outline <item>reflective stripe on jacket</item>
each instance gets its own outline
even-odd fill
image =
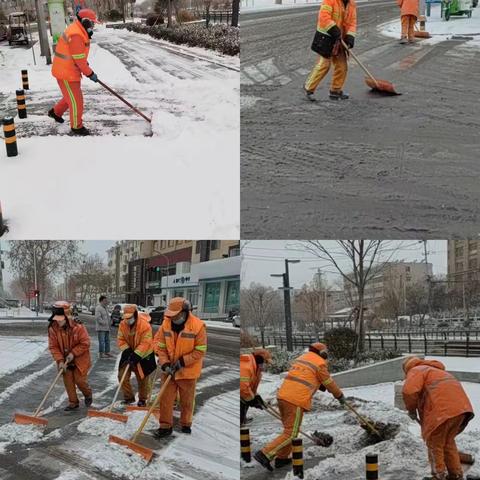
[[[258,368],[253,354],[245,354],[240,356],[240,391],[241,399],[248,401],[252,400],[255,396],[262,376],[262,371]]]
[[[206,327],[204,322],[189,312],[184,328],[181,332],[177,333],[172,330],[172,326],[171,319],[167,317],[164,318],[163,322],[155,336],[154,343],[155,352],[159,358],[160,365],[167,363],[172,364],[182,358],[185,366],[178,371],[175,375],[175,379],[197,379],[200,377],[203,364],[203,359],[207,349],[207,340]]]
[[[145,358],[153,352],[153,335],[151,326],[147,321],[139,317],[133,326],[128,325],[127,320],[122,320],[119,326],[117,341],[118,346],[121,351],[131,348],[140,358]]]
[[[59,38],[55,50],[52,68],[52,75],[59,80],[76,81],[80,81],[82,73],[86,76],[91,75],[93,72],[89,66],[87,61],[90,47],[90,40],[87,33],[79,21],[77,20],[66,28],[63,34]]]
[[[307,352],[295,360],[278,392],[277,397],[288,402],[301,407],[305,410],[310,410],[312,398],[322,384],[335,398],[339,398],[343,393],[331,377],[328,370],[327,361],[314,352]]]
[[[440,361],[416,359],[407,365],[406,379],[402,391],[405,404],[408,411],[419,411],[423,439],[427,440],[434,430],[449,419],[466,413],[464,429],[470,419],[474,417],[472,406],[460,382],[452,375],[445,371],[445,367]]]
[[[355,0],[348,0],[346,7],[343,0],[323,0],[322,4],[319,11],[317,22],[317,29],[319,32],[326,33],[335,25],[341,30],[343,36],[349,35],[356,36],[357,17]]]

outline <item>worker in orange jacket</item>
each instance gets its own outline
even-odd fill
[[[182,297],[174,297],[170,301],[167,309],[164,314],[164,320],[154,338],[154,347],[163,373],[163,382],[170,374],[172,377],[164,393],[160,405],[159,428],[155,433],[156,438],[161,438],[171,435],[173,430],[173,408],[178,393],[181,409],[180,423],[182,432],[190,435],[195,399],[196,383],[201,374],[203,361],[207,348],[207,337],[205,323],[191,313],[190,303]]]
[[[84,325],[74,321],[70,303],[63,301],[58,301],[53,305],[52,315],[49,319],[48,336],[49,349],[57,365],[58,370],[63,370],[63,379],[69,402],[64,411],[71,411],[79,408],[79,401],[76,390],[77,386],[85,397],[85,404],[88,408],[92,403],[92,391],[88,383],[88,373],[90,366],[90,338]]]
[[[272,363],[272,358],[270,352],[264,349],[255,349],[251,354],[245,354],[240,356],[240,395],[241,399],[240,404],[240,424],[242,425],[246,422],[246,417],[249,407],[251,407],[263,409],[263,399],[257,394],[257,390],[260,383],[265,365]]]
[[[348,94],[343,92],[348,70],[347,53],[341,42],[343,40],[349,49],[354,48],[357,22],[357,17],[355,0],[323,0],[318,14],[317,29],[311,48],[319,55],[318,61],[305,82],[304,89],[307,99],[315,101],[313,95],[318,86],[328,73],[332,64],[334,68],[329,97],[335,100],[349,98]]]
[[[403,44],[410,43],[414,43],[414,28],[418,18],[419,14],[419,0],[396,0],[401,10],[401,36],[400,43]]]
[[[75,135],[85,136],[90,134],[89,130],[83,126],[83,97],[81,87],[81,80],[82,74],[97,83],[98,78],[88,64],[88,58],[90,46],[90,41],[95,23],[100,23],[97,19],[95,12],[89,9],[82,9],[78,13],[75,21],[67,27],[59,39],[55,49],[55,54],[52,67],[52,75],[56,78],[62,94],[62,99],[48,112],[48,116],[60,123],[64,123],[63,114],[69,108],[71,133]]]
[[[153,352],[153,335],[151,326],[145,318],[141,318],[136,305],[130,304],[124,306],[123,315],[123,320],[120,322],[117,339],[117,343],[119,348],[122,352],[119,364],[118,379],[121,380],[126,368],[130,369],[122,385],[122,389],[124,397],[123,404],[130,404],[135,402],[135,395],[130,382],[131,372],[133,371],[137,380],[138,388],[138,400],[137,405],[142,407],[146,406],[149,386],[148,377],[156,368],[155,356]]]
[[[325,344],[319,342],[310,345],[308,352],[302,355],[294,361],[288,373],[277,394],[278,404],[284,429],[283,433],[254,454],[254,458],[266,469],[273,471],[271,461],[275,458],[275,467],[279,468],[291,463],[290,455],[292,450],[291,441],[298,436],[302,421],[304,412],[310,410],[313,396],[317,390],[328,391],[343,405],[346,401],[343,393],[331,377],[328,368],[328,351]]]
[[[460,382],[452,375],[445,371],[445,367],[441,362],[434,360],[425,360],[415,357],[409,357],[404,361],[403,366],[406,377],[403,389],[403,398],[410,417],[420,423],[423,438],[427,444],[429,460],[432,472],[432,480],[463,480],[463,471],[458,450],[454,438],[465,429],[468,423],[474,416],[472,406]]]

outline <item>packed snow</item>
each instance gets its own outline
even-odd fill
[[[0,308],[0,322],[4,321],[13,322],[19,320],[26,321],[24,320],[31,321],[39,320],[43,321],[50,316],[50,314],[42,313],[38,313],[38,315],[33,311],[26,307],[22,306],[17,308]]]
[[[47,337],[0,337],[0,376],[8,374],[33,362],[44,352],[47,347]]]
[[[85,104],[84,124],[92,129],[94,136],[86,138],[69,137],[69,123],[57,124],[45,115],[59,98],[59,88],[43,59],[39,60],[38,42],[35,46],[37,65],[33,66],[32,49],[12,48],[0,43],[0,67],[3,73],[0,88],[0,105],[15,113],[14,91],[20,87],[20,69],[28,68],[30,89],[27,93],[27,120],[16,119],[19,156],[7,158],[4,151],[0,153],[0,189],[3,213],[10,223],[10,236],[26,238],[141,238],[173,235],[177,237],[189,236],[193,230],[199,238],[234,238],[239,232],[239,61],[197,48],[187,56],[188,47],[179,47],[126,31],[99,27],[93,38],[89,62],[99,77],[152,119],[151,126],[100,86],[86,79],[82,82]],[[175,208],[158,208],[166,203],[188,206],[187,222]],[[70,181],[59,181],[62,173],[67,171]],[[129,217],[135,217],[135,228],[124,219]],[[35,192],[34,203],[24,191]],[[58,223],[59,216],[75,220]]]
[[[40,440],[43,436],[43,427],[36,425],[22,425],[14,423],[4,424],[5,425],[0,426],[0,442],[15,443],[29,444]]]
[[[231,329],[238,330],[238,328],[233,326],[232,322],[228,322],[207,320],[203,322],[205,323],[207,327],[212,327],[224,329],[233,330]]]
[[[437,360],[441,362],[445,365],[446,369],[450,371],[473,372],[480,372],[480,362],[478,357],[473,357],[468,358],[464,357],[445,357],[429,356],[425,359],[432,360]]]

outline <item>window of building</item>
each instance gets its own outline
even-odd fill
[[[176,297],[183,297],[184,295],[184,290],[182,289],[175,289],[173,292],[173,296]]]
[[[200,253],[200,247],[201,241],[196,241],[195,244],[196,242],[195,249],[195,253],[198,254]]]
[[[220,241],[218,240],[211,240],[211,250],[216,250],[220,248]]]
[[[198,305],[198,290],[194,289],[196,290],[189,290],[187,294],[187,298],[190,302],[192,306],[193,307]]]
[[[469,262],[469,268],[472,269],[476,269],[478,265],[476,257],[475,259],[471,259]]]
[[[463,246],[461,247],[457,247],[455,251],[455,255],[458,256],[456,257],[463,256],[464,252]]]
[[[411,269],[411,267],[410,266],[406,266],[406,272],[409,273],[410,273]]]
[[[171,240],[168,240],[168,247],[174,247],[175,245],[175,241]]]
[[[239,245],[237,245],[229,247],[229,257],[239,256],[240,254],[240,249]]]
[[[457,262],[455,265],[456,271],[459,272],[457,271],[462,271],[463,269],[463,262]]]
[[[166,247],[166,242],[165,240],[161,240],[161,244],[160,248],[163,249]]]
[[[211,283],[206,283],[205,288],[204,312],[209,313],[218,313],[219,309],[220,292],[221,288],[221,282],[209,282]]]
[[[240,303],[240,280],[236,280],[232,281],[227,281],[227,289],[225,305],[225,312],[227,313],[232,310],[238,310]]]

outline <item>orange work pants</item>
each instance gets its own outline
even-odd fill
[[[173,411],[178,392],[180,403],[181,416],[180,419],[181,426],[191,426],[192,422],[195,403],[196,381],[195,379],[186,379],[174,380],[172,377],[163,395],[159,402],[160,404],[160,413],[159,418],[160,428],[173,428]]]
[[[148,398],[149,386],[148,376],[141,377],[139,373],[137,367],[133,371],[137,380],[139,396],[139,400],[146,402]],[[131,401],[135,401],[135,394],[132,388],[130,380],[131,374],[131,370],[127,375],[122,385],[122,390],[125,400]],[[120,383],[123,374],[125,369],[129,365],[126,361],[118,371],[118,379]]]
[[[463,475],[463,470],[461,465],[460,456],[455,442],[455,438],[458,434],[464,421],[464,415],[462,414],[446,421],[437,428],[426,441],[428,449],[429,460],[433,474],[445,474],[447,471],[449,475]]]
[[[278,399],[278,404],[284,429],[282,434],[277,437],[263,448],[262,452],[271,460],[277,457],[282,459],[286,459],[290,456],[292,448],[291,441],[298,436],[303,418],[303,409],[286,401]]]
[[[69,111],[71,128],[79,129],[83,126],[82,120],[83,112],[83,98],[80,81],[74,82],[57,79],[60,88],[63,96],[54,107],[55,115],[62,116],[68,108]]]
[[[86,398],[93,396],[92,395],[92,391],[88,383],[88,379],[87,374],[82,374],[78,368],[70,369],[67,368],[66,372],[63,375],[63,380],[70,404],[73,405],[78,405],[79,401],[76,390],[77,386],[82,393]]]
[[[328,73],[332,64],[334,68],[331,85],[331,90],[338,92],[342,90],[345,83],[348,71],[348,65],[346,53],[344,49],[340,48],[338,55],[333,56],[330,58],[326,58],[320,55],[316,64],[305,82],[305,88],[307,91],[314,92],[320,83]]]
[[[408,38],[408,40],[413,40],[414,38],[414,29],[416,22],[417,18],[413,15],[402,15],[401,18],[401,24],[402,30],[401,37],[404,38]]]

